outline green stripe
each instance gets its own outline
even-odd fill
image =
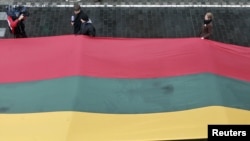
[[[250,82],[245,82],[210,74],[200,74],[198,75],[189,75],[180,77],[149,79],[107,79],[84,77],[73,77],[25,83],[5,84],[0,84],[0,113],[23,113],[38,112],[61,111],[79,111],[86,112],[109,113],[127,113],[131,114],[140,113],[147,113],[166,112],[184,110],[209,106],[223,106],[250,110]]]

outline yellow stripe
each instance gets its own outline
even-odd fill
[[[164,113],[131,115],[105,114],[100,114],[77,112],[50,112],[44,113],[22,114],[0,114],[0,140],[3,141],[126,141],[138,141],[170,139],[184,139],[207,138],[207,124],[250,124],[250,111],[216,106],[210,106],[212,107],[199,108],[191,110]]]

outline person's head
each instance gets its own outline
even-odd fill
[[[6,12],[8,16],[9,16],[14,20],[15,20],[21,16],[22,16],[22,18],[23,20],[30,15],[29,11],[28,10],[25,6],[19,5],[15,6],[17,5],[11,6],[13,5],[8,5],[10,6],[6,6]]]
[[[204,18],[206,19],[204,20],[213,20],[213,14],[210,12],[208,12],[206,13]]]
[[[83,14],[80,19],[82,23],[87,22],[88,22],[89,19],[87,15]]]
[[[7,15],[13,17],[11,18],[16,19],[21,15],[23,15],[25,18],[29,16],[30,15],[29,12],[25,6],[18,5],[16,6],[12,6],[10,5],[6,7],[7,13]]]
[[[75,3],[74,6],[74,13],[76,14],[80,13],[81,8],[79,4]]]

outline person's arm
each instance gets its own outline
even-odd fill
[[[13,29],[17,26],[18,22],[22,20],[24,17],[23,15],[20,15],[18,19],[14,20],[13,21],[12,17],[8,16],[7,19],[8,24],[12,31],[13,31]]]
[[[20,21],[18,19],[14,20],[13,21],[12,17],[8,16],[7,19],[8,24],[12,32],[15,31],[13,29],[18,25],[16,24]]]
[[[71,25],[73,26],[74,25],[74,21],[75,17],[73,14],[71,17]]]

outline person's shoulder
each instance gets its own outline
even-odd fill
[[[90,20],[89,19],[88,15],[84,12],[82,11],[80,14],[80,18],[86,21]]]

